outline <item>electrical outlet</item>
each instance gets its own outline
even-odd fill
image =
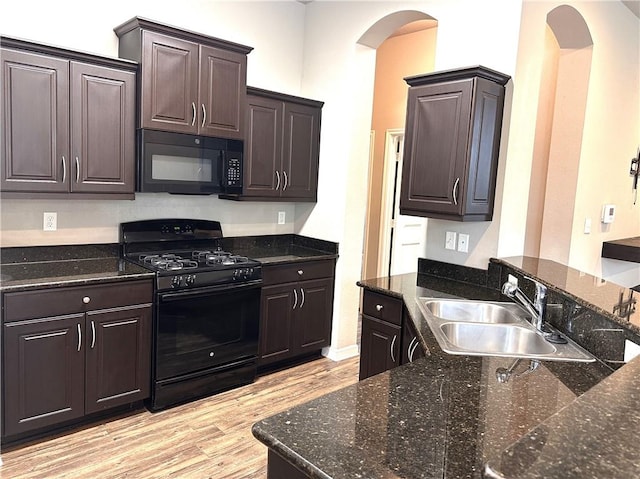
[[[285,224],[286,214],[287,213],[283,211],[279,211],[278,214],[278,224],[283,225],[281,224]]]
[[[57,212],[44,212],[43,217],[43,231],[57,231]]]
[[[460,233],[458,236],[458,248],[457,248],[459,252],[468,253],[469,241],[469,235],[467,234]]]
[[[456,234],[457,233],[448,231],[446,232],[445,241],[445,249],[451,250],[455,250],[456,248]]]
[[[585,217],[584,228],[584,234],[590,234],[591,232],[592,222],[591,218],[587,217],[586,219]]]

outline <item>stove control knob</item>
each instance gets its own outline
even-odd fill
[[[180,287],[181,281],[181,276],[174,276],[171,281],[171,286],[172,288],[176,288]]]
[[[185,278],[185,285],[187,286],[191,286],[195,283],[196,275],[194,274],[190,274],[192,275],[187,275]]]

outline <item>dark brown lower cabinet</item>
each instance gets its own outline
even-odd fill
[[[84,413],[84,352],[80,348],[82,344],[78,336],[78,325],[84,322],[84,314],[42,319],[5,324],[3,344],[4,353],[3,424],[4,435],[11,435],[81,417]]]
[[[425,352],[406,312],[401,298],[376,292],[365,290],[363,294],[362,311],[362,325],[360,355],[360,368],[359,379],[361,380],[403,364],[413,361],[424,356]]]
[[[363,315],[362,323],[360,370],[359,379],[364,379],[400,365],[401,327],[397,325]]]
[[[152,282],[135,282],[92,287],[60,288],[4,294],[5,316],[3,320],[3,341],[2,436],[6,438],[27,437],[29,432],[40,433],[63,423],[68,424],[90,414],[143,400],[149,395],[150,377],[152,298]],[[53,312],[57,316],[43,317],[46,311]],[[28,310],[32,317],[24,317]],[[91,303],[98,309],[91,310]]]
[[[266,284],[262,289],[260,335],[260,350],[259,365],[263,366],[319,352],[322,348],[330,345],[334,290],[334,271],[335,259],[331,260],[263,267],[263,280]],[[292,282],[294,278],[304,278],[304,280]],[[280,280],[287,281],[282,284],[275,284]]]

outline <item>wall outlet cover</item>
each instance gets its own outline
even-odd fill
[[[282,211],[279,211],[278,214],[278,224],[283,225],[281,224],[285,224],[286,216],[286,212]]]
[[[57,212],[43,212],[43,231],[57,231]]]
[[[468,253],[469,243],[469,235],[467,234],[460,233],[458,236],[458,250],[459,252]]]

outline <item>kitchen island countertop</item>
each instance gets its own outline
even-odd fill
[[[488,477],[579,477],[634,477],[640,454],[633,445],[640,414],[635,413],[640,407],[640,360],[633,361],[614,372],[603,363],[571,363],[544,361],[535,371],[528,371],[529,361],[519,361],[509,382],[502,383],[497,380],[496,369],[510,367],[514,359],[449,355],[441,350],[416,305],[416,297],[459,297],[471,299],[504,300],[495,289],[424,275],[409,274],[358,282],[363,288],[401,298],[428,354],[425,358],[372,377],[353,385],[256,423],[253,429],[254,436],[310,478],[481,478],[484,466],[489,463]],[[630,420],[614,419],[617,413],[631,414]]]

